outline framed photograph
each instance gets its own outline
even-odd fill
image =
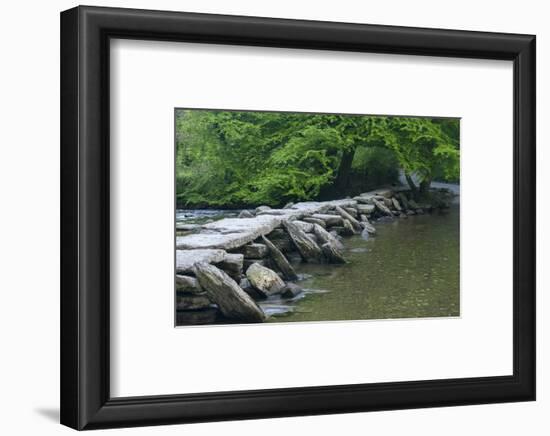
[[[427,117],[197,109],[176,108],[175,112],[176,164],[175,326],[270,322],[290,322],[455,317],[460,316],[459,265],[460,119]]]
[[[76,429],[88,429],[535,400],[535,36],[81,6],[61,13],[61,423]]]

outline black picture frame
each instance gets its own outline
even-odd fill
[[[535,400],[535,35],[525,35],[248,17],[80,6],[61,13],[61,423],[76,429],[86,429],[352,412]],[[109,42],[111,38],[175,41],[308,49],[511,60],[513,64],[514,143],[513,196],[513,375],[504,376],[328,386],[120,398],[111,398],[109,391],[109,76]]]

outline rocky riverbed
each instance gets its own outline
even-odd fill
[[[345,264],[347,260],[342,241],[357,234],[366,239],[377,233],[374,224],[382,220],[399,220],[414,215],[425,214],[448,207],[454,194],[447,189],[435,191],[433,204],[417,204],[406,189],[387,188],[365,193],[353,198],[324,202],[307,202],[288,205],[281,209],[272,209],[263,205],[254,210],[241,211],[239,215],[222,219],[202,216],[198,219],[186,220],[182,210],[177,218],[176,257],[176,325],[188,325],[237,322],[265,322],[282,313],[295,310],[295,302],[309,297],[314,292],[317,299],[322,299],[321,291],[313,291],[300,285],[307,276],[298,273],[300,264],[325,265],[322,269],[336,268],[330,265]]]

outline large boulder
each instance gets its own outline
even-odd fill
[[[345,221],[347,220],[351,224],[353,228],[356,232],[360,232],[362,231],[362,227],[357,219],[351,215],[350,214],[350,213],[342,208],[336,206],[336,210],[341,216],[344,220],[344,227],[346,227]]]
[[[343,234],[345,237],[346,230],[343,225],[341,226],[335,226],[331,228],[330,233],[334,235],[334,236],[341,237]],[[351,227],[351,224],[350,225]]]
[[[330,242],[333,246],[340,250],[344,249],[344,245],[341,243],[339,239],[334,236],[322,227],[315,224],[314,232],[318,240],[323,244]]]
[[[398,211],[402,211],[402,208],[400,204],[396,198],[394,197],[392,197],[391,202],[392,200],[393,207]]]
[[[321,246],[324,255],[328,263],[344,264],[346,261],[341,251],[330,242],[327,242]]]
[[[216,249],[231,250],[239,248],[248,243],[253,241],[262,235],[270,232],[281,224],[282,217],[267,215],[260,215],[253,218],[225,218],[208,224],[204,224],[201,231],[197,233],[193,233],[186,236],[176,236],[176,246],[178,250]]]
[[[252,264],[257,263],[261,265],[262,266],[268,266],[269,264],[269,258],[257,259],[249,259],[245,258],[243,264],[243,270],[246,271]]]
[[[371,205],[372,203],[372,201],[373,195],[362,194],[362,195],[354,197],[354,201],[355,200],[359,203],[357,204],[362,204]]]
[[[373,198],[373,202],[377,209],[378,209],[384,214],[392,217],[394,216],[393,212],[389,209],[383,201],[379,201],[378,199]]]
[[[374,213],[375,206],[372,204],[358,204],[356,207],[356,208],[360,214],[371,214],[373,211]]]
[[[325,222],[327,227],[328,226],[340,226],[343,224],[343,220],[341,216],[337,215],[325,214],[314,214],[313,213],[312,218],[319,219]]]
[[[254,216],[254,214],[248,210],[243,210],[239,213],[238,218],[253,218]]]
[[[239,286],[251,297],[255,300],[259,300],[265,297],[261,294],[253,287],[252,286],[249,281],[246,277],[244,277],[239,281]]]
[[[245,246],[244,247],[244,254],[246,258],[251,258],[258,259],[266,257],[268,253],[268,249],[266,245],[258,243],[251,243]]]
[[[184,250],[176,249],[176,274],[193,274],[195,264],[200,262],[209,263],[218,263],[222,261],[226,255],[225,251],[221,249],[188,249]]]
[[[286,280],[296,280],[298,277],[294,269],[286,258],[280,250],[264,236],[262,236],[262,240],[268,248],[272,259],[277,268],[282,272],[283,276]]]
[[[254,263],[246,270],[246,276],[253,287],[263,295],[267,297],[272,295],[281,293],[285,288],[285,282],[272,270],[256,263]]]
[[[360,231],[356,231],[354,227],[349,220],[345,219],[343,221],[343,227],[340,233],[343,236],[351,236],[362,231],[362,225]]]
[[[222,269],[230,276],[236,280],[240,279],[243,271],[243,264],[244,258],[243,254],[233,253],[229,253],[224,256],[223,261],[216,265]]]
[[[343,209],[347,212],[353,217],[356,218],[358,217],[358,213],[356,207],[344,207]]]
[[[364,231],[366,231],[370,234],[374,234],[376,233],[376,229],[375,228],[369,221],[367,216],[365,215],[361,215],[361,222],[364,229]]]
[[[181,293],[196,294],[201,294],[204,292],[196,278],[184,275],[176,275],[176,291]]]
[[[256,214],[267,211],[271,210],[271,207],[264,205],[260,206],[255,209]]]
[[[315,218],[311,216],[309,217],[304,217],[303,220],[304,221],[307,223],[321,225],[319,226],[326,227],[326,225],[327,225],[325,221],[321,219]]]
[[[322,253],[321,249],[314,240],[310,237],[297,226],[293,223],[288,221],[283,224],[288,233],[303,259],[307,261],[321,261],[322,257]]]
[[[293,223],[294,224],[300,228],[303,232],[307,233],[311,233],[313,230],[314,223],[297,220],[294,220]]]
[[[300,286],[294,283],[289,282],[288,284],[287,282],[285,289],[281,295],[285,298],[294,298],[301,294],[303,292],[303,288]]]
[[[288,233],[284,230],[280,228],[277,228],[267,235],[267,236],[274,246],[283,253],[287,253],[294,250],[294,245]]]
[[[375,193],[378,196],[384,197],[389,199],[390,198],[393,196],[393,190],[389,189],[379,189],[381,190],[376,190]]]
[[[224,316],[230,319],[248,322],[263,322],[266,318],[265,314],[257,305],[254,301],[234,280],[221,270],[214,266],[207,263],[201,262],[195,265],[195,271],[200,284],[207,294],[209,299],[217,305]]]

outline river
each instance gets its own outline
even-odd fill
[[[378,319],[459,316],[459,205],[453,205],[447,213],[415,216],[390,222],[376,222],[377,236],[364,240],[360,235],[344,239],[345,255],[349,262],[345,265],[323,265],[302,263],[295,266],[298,272],[309,277],[299,283],[306,289],[305,295],[292,303],[290,312],[283,312],[285,304],[277,309],[282,300],[271,302],[273,315],[269,322]]]
[[[304,292],[293,300],[274,297],[259,303],[263,310],[271,316],[267,322],[286,322],[435,317],[459,316],[459,205],[455,204],[447,211],[387,221],[381,220],[375,223],[377,234],[366,240],[359,236],[344,238],[345,256],[349,262],[344,265],[331,265],[300,263],[293,264],[302,279],[297,283],[304,288]],[[179,211],[178,221],[202,222],[206,219],[218,219],[223,216],[236,215],[235,211],[210,211],[206,214],[191,210],[191,216],[182,216],[189,211]]]

